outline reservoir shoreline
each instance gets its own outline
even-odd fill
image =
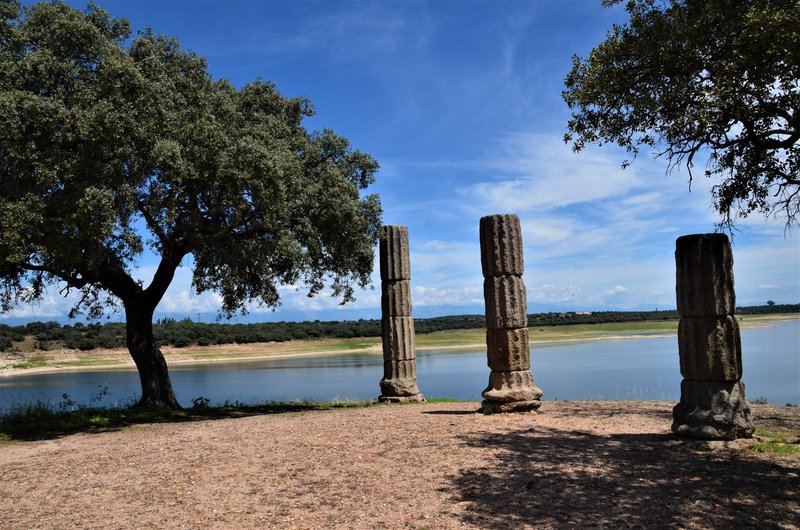
[[[348,347],[348,339],[326,339],[318,340],[200,346],[181,348],[166,346],[161,348],[170,368],[181,368],[284,359],[331,356],[345,354],[360,354],[379,357],[382,353],[380,337],[365,337],[357,340],[357,346]],[[77,372],[131,371],[136,369],[126,348],[85,350],[73,350],[37,351],[20,354],[0,353],[0,379],[26,375]],[[607,325],[599,324],[581,327],[585,331],[568,334],[562,338],[545,338],[537,336],[536,330],[545,331],[540,328],[531,328],[531,348],[600,341],[676,337],[676,331],[660,329],[646,330],[647,323],[654,324],[654,328],[663,327],[665,321],[637,322],[612,331],[602,330]],[[474,352],[486,347],[483,341],[484,329],[435,332],[417,336],[417,350],[461,350]],[[799,314],[739,317],[742,329],[768,327],[794,320],[800,320]],[[459,332],[461,341],[457,343],[442,344],[440,338]],[[22,367],[39,358],[44,365]],[[676,329],[678,321],[670,321]],[[591,327],[597,328],[593,333]]]

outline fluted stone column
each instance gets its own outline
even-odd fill
[[[378,401],[389,402],[424,401],[423,395],[419,391],[416,381],[415,340],[414,325],[411,310],[409,245],[407,227],[398,225],[384,225],[379,245],[379,255],[382,290],[382,339],[384,362],[384,378],[380,381],[381,395]]]
[[[522,277],[524,268],[520,220],[515,214],[489,215],[480,219],[480,239],[486,313],[486,325],[487,359],[490,372],[488,387],[482,392],[484,410],[502,412],[536,410],[541,406],[542,391],[535,386],[530,369],[530,354],[527,324],[527,307],[525,286]]]
[[[676,434],[698,438],[727,440],[752,436],[754,428],[742,381],[742,368],[740,330],[735,315],[735,298],[733,274],[733,257],[728,237],[723,234],[699,234],[680,237],[676,242],[676,290],[678,311],[681,316],[678,331],[678,339],[681,373],[683,377],[680,402],[674,407],[672,429]]]

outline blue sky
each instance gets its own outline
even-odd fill
[[[310,97],[318,113],[306,123],[310,129],[329,127],[378,159],[382,167],[371,190],[382,197],[385,223],[409,225],[414,313],[419,316],[483,312],[477,220],[484,214],[514,212],[522,218],[529,311],[666,309],[675,307],[674,241],[680,235],[713,231],[718,218],[710,206],[709,183],[700,175],[689,190],[686,171],[667,173],[666,162],[644,153],[625,171],[619,167],[627,155],[612,146],[593,147],[576,156],[562,141],[569,115],[560,93],[574,53],[583,56],[603,39],[611,24],[626,19],[621,8],[602,8],[599,0],[372,2],[294,1],[96,1],[99,6],[131,21],[134,30],[147,28],[173,37],[208,60],[210,73],[240,86],[259,77],[274,81],[283,95]],[[800,302],[800,250],[797,233],[784,232],[783,220],[754,217],[741,223],[734,245],[737,304],[746,305]],[[282,288],[283,304],[275,313],[252,306],[250,320],[380,318],[380,290],[362,292],[355,303],[340,309],[338,301],[326,295],[310,299],[292,286]],[[158,313],[211,320],[219,306],[215,294],[192,294],[188,269],[180,270]],[[63,318],[70,305],[55,290],[37,307],[22,307],[7,317],[44,319]],[[145,258],[137,274],[147,282],[156,264]]]

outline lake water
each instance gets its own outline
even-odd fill
[[[661,338],[614,339],[576,343],[534,344],[531,350],[532,371],[537,385],[544,391],[544,400],[679,400],[681,379],[676,337]],[[378,384],[382,376],[382,359],[381,355],[339,355],[171,368],[171,376],[177,397],[184,406],[190,406],[192,399],[203,396],[215,403],[238,401],[248,403],[278,400],[308,399],[318,401],[337,399],[373,399],[381,393]],[[800,319],[778,325],[742,331],[744,381],[749,401],[763,397],[772,404],[800,403]],[[63,393],[76,403],[89,404],[106,385],[109,393],[93,403],[101,405],[123,405],[136,400],[140,392],[138,374],[132,370],[54,373],[0,378],[0,412],[21,403],[47,401],[57,405],[64,401]],[[458,351],[418,349],[417,354],[418,385],[425,396],[478,400],[488,381],[485,348]]]

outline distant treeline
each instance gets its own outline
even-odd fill
[[[154,335],[159,344],[177,346],[270,342],[279,342],[302,339],[371,337],[379,337],[381,333],[381,320],[279,322],[236,324],[194,322],[190,319],[178,320],[166,318],[154,323]],[[0,324],[0,351],[12,351],[27,341],[34,349],[45,350],[63,348],[86,350],[125,347],[125,323],[99,323],[64,325],[54,322],[37,322],[15,326]],[[656,320],[677,320],[680,316],[674,311],[641,311],[621,312],[617,311],[542,313],[528,315],[528,327]],[[415,330],[419,334],[448,330],[484,328],[484,315],[460,315],[454,316],[415,319]],[[737,314],[757,314],[800,313],[800,304],[775,304],[737,308]]]

